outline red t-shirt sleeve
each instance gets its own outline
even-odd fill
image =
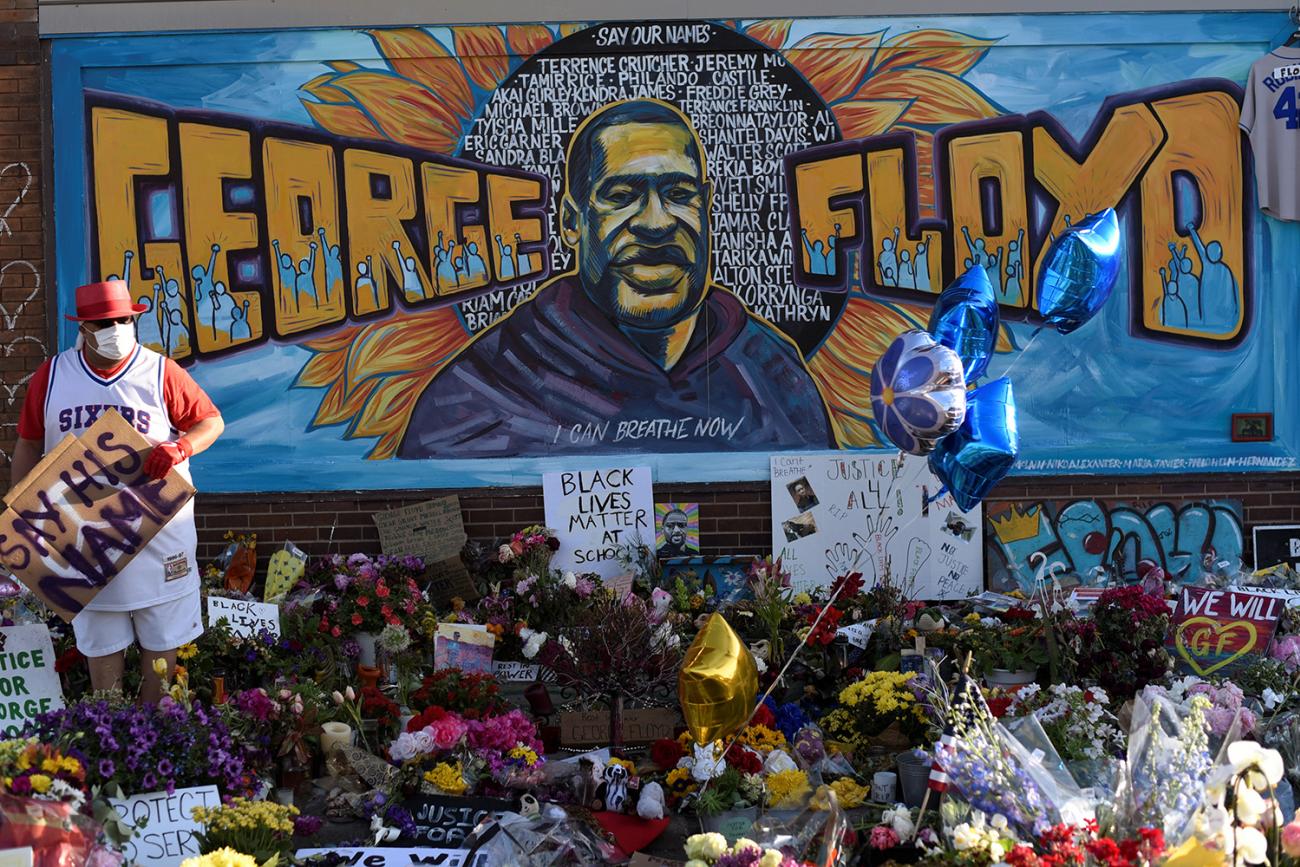
[[[44,416],[46,396],[48,391],[51,365],[51,360],[47,358],[38,368],[29,381],[18,424],[18,436],[23,439],[44,441],[45,425]]]
[[[164,381],[164,398],[172,424],[177,430],[183,433],[191,429],[202,420],[221,414],[208,396],[189,374],[172,359],[168,358],[165,360]]]

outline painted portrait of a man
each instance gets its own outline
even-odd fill
[[[576,269],[553,279],[467,345],[434,378],[418,398],[397,454],[401,458],[523,456],[598,451],[603,444],[621,452],[754,451],[788,448],[835,448],[839,441],[823,400],[795,344],[770,324],[750,312],[729,289],[711,280],[710,219],[711,191],[705,155],[689,118],[670,104],[649,99],[613,103],[588,116],[570,140],[560,218],[562,240],[576,253]],[[599,441],[571,436],[572,430],[603,430]]]

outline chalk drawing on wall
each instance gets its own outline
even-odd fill
[[[20,333],[20,319],[27,311],[28,306],[41,294],[41,275],[35,264],[25,259],[13,259],[0,266],[0,321],[4,328],[4,336],[0,343],[3,357],[9,357],[21,351],[23,347],[35,347],[34,354],[43,357],[48,354],[44,334]],[[0,389],[3,389],[4,414],[7,420],[0,424],[0,436],[7,438],[17,425],[16,417],[23,388],[33,375],[34,371],[23,373],[6,369],[0,376]],[[25,199],[33,183],[32,171],[24,162],[14,162],[0,169],[0,179],[12,176],[21,179],[21,184],[0,214],[0,235],[14,235],[9,220],[14,211]],[[27,293],[22,295],[24,282],[30,282]],[[4,453],[5,462],[9,461],[9,455]]]
[[[1057,563],[1065,572],[1079,574],[1086,582],[1098,567],[1133,583],[1146,564],[1160,566],[1174,580],[1192,582],[1223,559],[1235,567],[1242,559],[1244,540],[1241,503],[1230,499],[1145,505],[1084,499],[1062,503],[1048,502],[989,506],[985,515],[986,564],[989,586],[1001,590],[1031,590],[1039,564],[1035,554],[1044,554],[1049,573]]]

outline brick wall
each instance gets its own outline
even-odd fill
[[[523,526],[544,521],[540,489],[491,489],[465,492],[441,491],[350,492],[330,495],[278,494],[201,494],[197,502],[201,561],[219,554],[225,530],[257,532],[260,544],[276,545],[290,540],[310,554],[378,550],[378,535],[370,516],[376,511],[409,504],[449,493],[459,493],[466,530],[472,540],[497,541]],[[1243,503],[1246,528],[1259,523],[1300,523],[1300,474],[1159,476],[1140,478],[1016,478],[1002,484],[989,499],[990,504],[1083,498],[1137,502],[1236,499]],[[656,499],[700,503],[701,545],[703,554],[771,552],[770,492],[766,483],[656,486]]]
[[[45,356],[48,330],[44,294],[44,234],[42,228],[42,136],[43,90],[36,0],[0,0],[0,454],[0,477],[7,488],[8,466],[24,384]]]

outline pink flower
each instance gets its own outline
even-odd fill
[[[870,834],[868,842],[870,847],[879,850],[886,850],[894,848],[900,844],[900,839],[897,833],[889,826],[880,825],[873,828]]]
[[[1288,635],[1275,641],[1271,651],[1271,655],[1285,664],[1289,670],[1294,671],[1300,667],[1300,635]]]
[[[469,729],[468,723],[457,714],[448,714],[442,718],[434,721],[423,730],[431,737],[435,747],[442,750],[447,750],[457,745]]]
[[[1300,821],[1293,821],[1283,826],[1281,833],[1281,846],[1285,854],[1293,858],[1300,857]]]

